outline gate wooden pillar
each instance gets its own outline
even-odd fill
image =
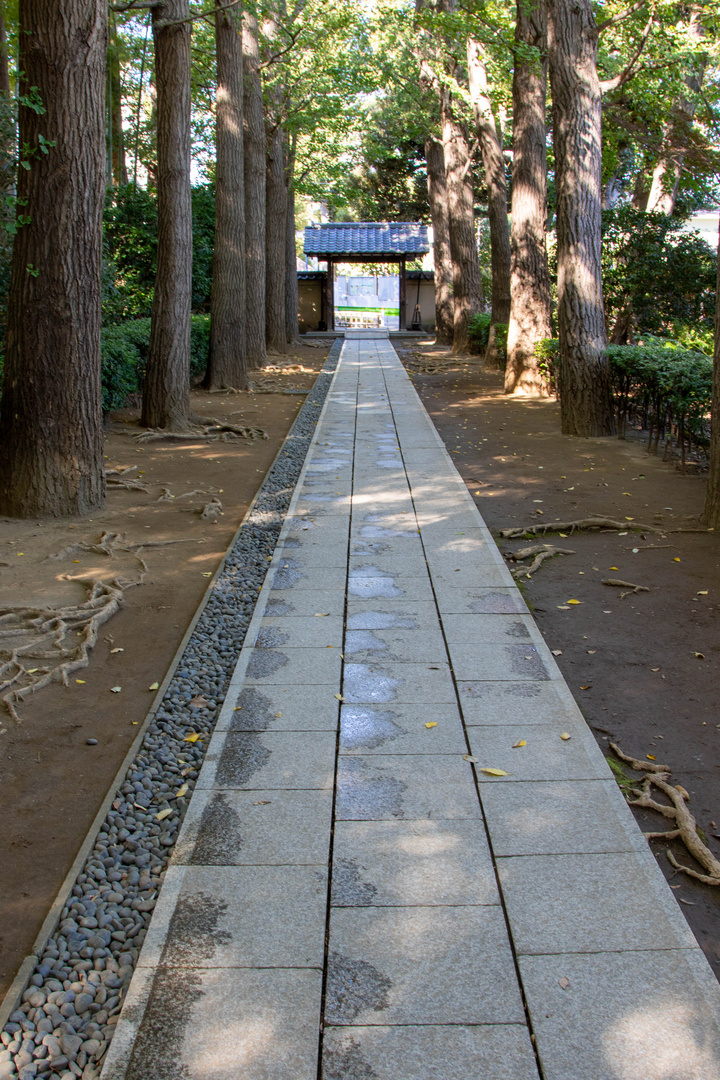
[[[325,282],[325,319],[328,331],[335,331],[334,298],[334,266],[332,257],[327,257],[327,272]]]
[[[406,329],[407,323],[407,313],[406,309],[407,305],[406,296],[406,257],[401,257],[399,264],[399,328],[401,331]]]

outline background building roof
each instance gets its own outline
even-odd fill
[[[430,250],[426,225],[413,222],[390,223],[386,222],[370,223],[343,223],[313,224],[305,228],[304,243],[304,254],[319,256],[365,256],[369,260],[386,256],[396,257],[406,255],[413,257],[425,254]]]

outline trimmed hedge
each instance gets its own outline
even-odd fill
[[[151,318],[140,318],[105,327],[101,333],[102,363],[102,406],[104,414],[122,407],[129,395],[141,392],[149,348]],[[191,321],[191,377],[200,377],[206,369],[209,346],[209,329],[210,317],[206,315],[195,315]]]
[[[619,437],[625,437],[628,423],[638,419],[649,432],[648,450],[657,451],[660,438],[676,437],[684,461],[686,441],[705,448],[709,441],[709,418],[712,396],[713,359],[697,349],[685,348],[669,340],[644,335],[642,344],[621,346],[609,345],[608,350]],[[538,343],[535,352],[557,393],[558,339],[546,339]]]
[[[471,347],[474,353],[483,354],[488,346],[491,324],[491,315],[487,313],[477,313],[470,317],[468,325],[468,334]],[[503,323],[496,323],[496,345],[500,354],[506,359],[508,325]]]

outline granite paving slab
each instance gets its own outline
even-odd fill
[[[503,559],[386,336],[347,338],[214,732],[196,730],[208,750],[161,890],[101,1080],[543,1080],[720,1080],[720,990],[687,925]],[[171,813],[191,793],[166,793]]]

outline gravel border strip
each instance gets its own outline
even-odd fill
[[[207,591],[146,720],[118,775],[120,783],[101,809],[37,939],[34,954],[26,959],[0,1008],[0,1080],[55,1080],[97,1080],[151,917],[159,889],[244,640],[289,505],[344,343],[341,337],[335,342],[293,425]]]

